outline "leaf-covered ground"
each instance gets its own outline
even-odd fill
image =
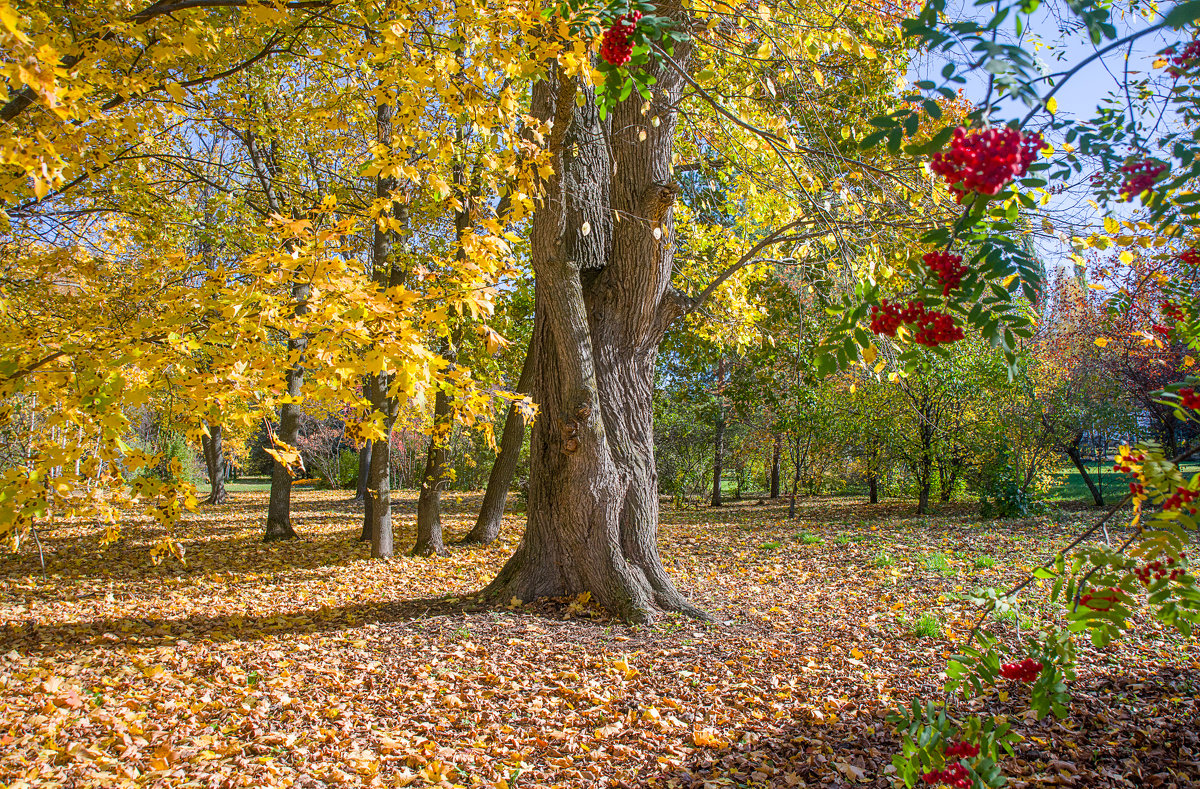
[[[504,544],[488,549],[454,549],[450,558],[371,561],[357,537],[360,517],[342,492],[296,492],[295,523],[303,541],[268,545],[258,542],[266,494],[240,491],[227,506],[206,509],[187,523],[187,564],[148,565],[151,532],[128,526],[122,544],[100,551],[94,531],[64,527],[43,538],[49,578],[43,581],[33,545],[0,560],[0,781],[10,788],[29,786],[502,786],[887,786],[895,741],[885,718],[890,704],[939,698],[940,670],[971,624],[965,592],[1014,580],[1093,515],[1079,510],[1023,522],[981,523],[964,508],[930,519],[914,519],[910,504],[820,499],[801,504],[800,521],[788,521],[785,507],[746,502],[715,511],[665,512],[660,549],[679,586],[718,620],[710,624],[675,617],[653,627],[633,628],[608,620],[584,601],[547,601],[479,611],[465,596],[481,587],[512,550],[519,520],[511,515]],[[1017,786],[1200,786],[1197,641],[1183,641],[1147,621],[1135,638],[1103,650],[1081,647],[1082,668],[1070,719],[1019,722],[1025,740],[1007,767]],[[990,621],[987,627],[1011,639],[1046,615],[1032,604],[1018,621]],[[477,499],[449,501],[451,538],[467,530]],[[397,544],[411,543],[413,501],[405,500]],[[1017,692],[983,702],[997,710],[1020,710]]]

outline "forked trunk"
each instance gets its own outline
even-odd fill
[[[228,498],[225,486],[226,465],[224,457],[222,429],[221,425],[209,425],[209,435],[202,437],[202,445],[208,475],[210,482],[210,492],[206,500],[206,504],[224,504]]]
[[[521,448],[524,442],[526,425],[524,415],[515,403],[508,410],[502,435],[500,449],[492,468],[478,517],[473,528],[460,542],[464,544],[475,544],[486,545],[495,542],[499,538],[508,493],[518,464]],[[527,394],[531,385],[533,348],[527,351],[517,389],[518,393]]]
[[[540,411],[532,429],[528,525],[519,548],[483,594],[500,600],[571,596],[585,592],[615,615],[633,621],[650,621],[665,611],[705,616],[682,596],[663,567],[657,551],[658,497],[653,447],[652,390],[657,350],[668,324],[682,313],[684,305],[669,285],[673,267],[671,152],[682,80],[675,72],[656,69],[657,85],[646,113],[639,97],[616,106],[605,123],[599,118],[592,90],[552,69],[550,77],[534,86],[533,115],[554,122],[548,144],[557,161],[531,225],[531,256],[535,274],[534,374],[531,391]],[[658,11],[683,18],[677,4],[666,3]],[[679,44],[675,59],[687,63],[687,44]]]

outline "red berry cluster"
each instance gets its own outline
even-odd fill
[[[1189,410],[1200,410],[1200,396],[1193,387],[1186,387],[1178,390],[1181,401],[1182,408]]]
[[[1175,44],[1164,50],[1163,54],[1169,56],[1170,65],[1167,70],[1173,77],[1178,77],[1200,58],[1200,41],[1193,40],[1186,45],[1182,52],[1177,52]]]
[[[928,311],[921,300],[909,301],[905,307],[885,299],[880,305],[872,307],[870,329],[877,334],[894,337],[901,324],[908,324],[915,327],[914,341],[930,348],[941,344],[954,342],[962,339],[964,335],[963,330],[955,324],[953,318],[948,314]]]
[[[1029,683],[1034,682],[1044,667],[1043,663],[1031,657],[1028,657],[1021,662],[1002,664],[1000,674],[1003,678]]]
[[[604,33],[600,50],[601,57],[608,63],[615,66],[620,66],[630,62],[632,54],[632,45],[629,41],[629,37],[634,31],[642,15],[640,11],[635,10],[628,14],[617,17],[610,28]]]
[[[1141,194],[1152,187],[1159,175],[1167,169],[1166,165],[1149,160],[1124,165],[1120,170],[1126,176],[1124,184],[1121,189],[1122,199],[1128,201]]]
[[[1185,252],[1180,254],[1177,259],[1180,264],[1191,267],[1200,267],[1200,250],[1194,248],[1190,248]]]
[[[1169,497],[1163,503],[1164,510],[1176,510],[1193,515],[1197,514],[1198,508],[1193,503],[1200,499],[1200,492],[1195,491],[1188,488],[1180,487]]]
[[[1079,597],[1079,604],[1090,609],[1098,611],[1109,611],[1120,599],[1120,592],[1114,587],[1110,587],[1106,590],[1101,590],[1107,593],[1086,593]]]
[[[1120,473],[1133,473],[1135,463],[1141,463],[1145,461],[1145,455],[1142,451],[1130,450],[1128,446],[1122,446],[1119,451],[1117,459],[1115,460],[1113,470]]]
[[[1165,563],[1158,561],[1150,562],[1135,569],[1134,573],[1144,585],[1150,585],[1151,579],[1158,580],[1173,580],[1186,574],[1185,570],[1180,567],[1171,568],[1176,562],[1176,557],[1168,557]],[[1181,552],[1180,559],[1187,555]]]
[[[1129,486],[1130,494],[1135,497],[1145,497],[1145,489],[1142,483],[1135,481],[1130,481]]]
[[[967,267],[962,264],[962,256],[947,252],[935,251],[924,254],[923,261],[937,276],[942,285],[943,296],[947,296],[951,291],[959,286],[963,277],[967,271]]]
[[[979,746],[969,743],[953,743],[944,750],[947,757],[962,758],[973,758],[977,756],[980,750]]]
[[[973,784],[966,769],[958,762],[941,771],[933,770],[922,775],[922,780],[926,783],[932,785],[944,784],[959,789],[969,789]]]
[[[1186,321],[1186,316],[1181,306],[1177,305],[1167,299],[1166,301],[1161,302],[1160,306],[1165,317],[1174,322],[1181,322]]]
[[[950,183],[959,203],[970,193],[977,192],[988,195],[994,195],[1015,178],[1025,175],[1030,164],[1034,162],[1044,142],[1040,134],[1025,136],[1020,131],[1005,127],[971,131],[959,126],[955,131],[949,151],[938,153],[932,157],[931,169]]]

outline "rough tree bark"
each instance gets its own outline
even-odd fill
[[[675,110],[684,84],[676,72],[657,67],[653,98],[645,114],[637,96],[615,107],[605,123],[599,117],[592,89],[566,77],[553,65],[548,78],[534,86],[532,114],[553,124],[548,143],[555,165],[531,224],[531,258],[535,276],[534,374],[531,390],[540,412],[532,427],[528,525],[521,544],[483,595],[504,600],[574,595],[584,592],[617,616],[643,622],[669,611],[705,616],[684,598],[663,568],[657,550],[658,499],[653,440],[652,396],[655,359],[664,331],[686,306],[670,285],[674,243],[671,209],[677,188],[671,181]],[[659,5],[659,12],[686,21],[677,1]],[[686,64],[689,46],[680,43],[674,54]]]
[[[724,369],[725,360],[723,356],[718,359],[716,379],[716,387],[717,411],[714,434],[714,466],[712,492],[710,502],[713,507],[722,507],[723,442],[725,427],[725,415],[721,392],[723,387]]]
[[[224,456],[222,429],[221,425],[209,425],[209,435],[202,436],[202,447],[208,475],[210,482],[210,492],[206,500],[206,504],[224,504],[228,498],[225,486],[225,478],[226,468]]]
[[[440,388],[436,395],[433,419],[433,431],[429,442],[425,470],[422,478],[417,511],[417,537],[411,554],[418,556],[447,555],[449,550],[445,547],[440,512],[441,493],[448,482],[448,456],[446,448],[451,426],[452,416],[449,398]],[[452,345],[448,343],[443,354],[452,365],[456,357]]]
[[[365,488],[364,513],[362,536],[370,538],[372,558],[390,558],[394,552],[394,544],[390,492],[390,457],[392,432],[399,412],[399,401],[390,391],[392,376],[385,371],[366,378],[366,392],[374,412],[382,415],[384,436],[372,444]],[[394,249],[395,231],[381,229],[376,222],[373,226],[372,273],[377,287],[384,290],[401,285],[404,272],[395,263]],[[376,199],[390,202],[393,217],[403,222],[407,219],[407,207],[395,199],[396,179],[380,175],[376,180]],[[391,146],[393,109],[391,104],[380,102],[376,107],[377,141],[386,146]]]
[[[879,499],[878,494],[878,478],[874,471],[868,471],[867,478],[869,493],[869,503],[873,504],[877,504]]]
[[[492,468],[478,517],[472,529],[460,542],[464,544],[486,545],[495,542],[499,537],[507,498],[525,437],[525,419],[520,409],[514,403],[508,410],[502,435],[500,449]],[[532,375],[532,347],[526,353],[517,389],[517,393],[528,394]]]
[[[782,433],[776,433],[774,437],[774,442],[770,478],[770,499],[778,499],[780,496],[781,468],[781,460],[783,440]]]

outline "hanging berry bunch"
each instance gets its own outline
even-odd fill
[[[1182,50],[1178,49],[1177,45],[1173,45],[1163,50],[1162,54],[1167,57],[1168,63],[1167,72],[1174,77],[1179,77],[1196,65],[1200,58],[1200,41],[1194,40],[1185,44]]]
[[[962,263],[962,256],[942,251],[934,251],[924,255],[923,259],[925,264],[935,273],[942,285],[942,296],[948,296],[951,291],[959,286],[968,269]]]
[[[1161,174],[1167,170],[1167,165],[1147,159],[1142,161],[1129,163],[1121,167],[1121,171],[1126,177],[1120,192],[1123,200],[1129,201],[1151,189]]]
[[[1121,600],[1120,591],[1114,587],[1110,587],[1105,590],[1101,590],[1095,593],[1086,593],[1080,596],[1079,603],[1082,606],[1096,611],[1103,612],[1111,611]]]
[[[1006,127],[969,131],[959,126],[954,132],[949,150],[934,154],[931,163],[932,172],[945,177],[960,204],[970,194],[996,195],[1014,179],[1024,176],[1045,144],[1040,134],[1025,135],[1020,131]]]
[[[588,26],[584,33],[599,39],[599,57],[596,62],[597,70],[604,74],[604,82],[597,87],[598,110],[603,118],[612,107],[637,92],[645,102],[652,99],[650,88],[658,81],[651,69],[643,68],[658,63],[664,55],[672,55],[675,42],[686,40],[687,34],[676,29],[672,18],[655,14],[655,6],[642,0],[615,0],[600,12],[599,19]]]
[[[872,307],[870,328],[874,333],[891,337],[895,336],[900,326],[907,324],[914,329],[914,342],[927,347],[932,347],[961,340],[964,335],[963,331],[949,314],[927,310],[922,300],[910,300],[903,308],[898,303],[884,299],[881,304]]]
[[[1149,586],[1153,580],[1164,580],[1173,581],[1185,575],[1186,570],[1176,565],[1178,560],[1184,559],[1186,552],[1181,552],[1177,557],[1168,556],[1165,562],[1156,560],[1140,566],[1133,571],[1143,585]]]
[[[926,784],[935,785],[944,785],[960,789],[969,789],[973,783],[967,770],[961,763],[956,762],[942,771],[935,770],[922,774],[922,779]]]
[[[1025,683],[1035,682],[1044,667],[1043,663],[1030,656],[1019,662],[1003,664],[1000,669],[1000,675],[1007,679]]]
[[[629,39],[630,35],[634,33],[643,14],[637,9],[616,18],[603,36],[600,51],[600,55],[606,63],[615,66],[623,66],[630,62],[632,55],[633,47]]]
[[[1177,393],[1180,399],[1180,404],[1183,409],[1195,411],[1200,409],[1200,396],[1193,387],[1185,387],[1179,389]]]
[[[1193,247],[1180,254],[1176,259],[1180,265],[1193,268],[1200,267],[1200,251]]]

